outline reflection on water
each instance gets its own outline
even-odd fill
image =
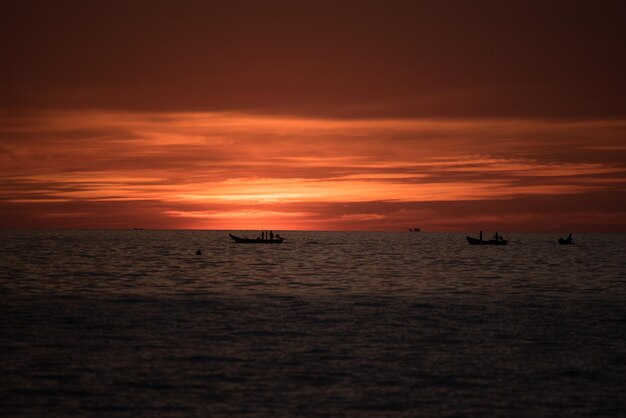
[[[556,236],[524,234],[506,236],[512,242],[506,247],[475,247],[467,245],[463,234],[324,232],[286,232],[288,240],[280,245],[239,245],[231,241],[225,232],[205,231],[3,231],[0,246],[2,254],[0,284],[5,292],[19,294],[116,294],[197,296],[203,294],[238,295],[260,293],[303,295],[383,294],[397,296],[458,293],[480,297],[548,296],[577,298],[598,295],[605,297],[621,297],[625,295],[624,283],[626,238],[622,235],[579,235],[575,246],[567,247],[557,246]],[[203,255],[194,254],[199,247]]]
[[[626,306],[626,237],[622,235],[577,235],[575,246],[557,246],[557,236],[537,234],[507,234],[508,247],[470,247],[462,234],[396,233],[285,232],[286,242],[279,245],[245,245],[232,243],[224,231],[0,231],[0,321],[3,380],[0,408],[9,415],[79,414],[253,416],[406,415],[616,415],[625,408]]]

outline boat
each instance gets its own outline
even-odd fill
[[[482,240],[477,238],[469,237],[471,236],[466,236],[467,242],[471,245],[507,245],[508,241],[503,239],[495,240],[496,239],[486,240]]]
[[[567,238],[559,238],[558,241],[559,245],[573,245],[574,243],[572,237],[572,235],[571,232]]]
[[[419,227],[417,228],[409,228],[409,231],[412,232],[420,232],[420,228]]]
[[[268,239],[255,238],[251,239],[246,237],[240,237],[230,234],[228,235],[237,243],[263,243],[268,244],[281,243],[285,240],[281,236],[280,238]]]

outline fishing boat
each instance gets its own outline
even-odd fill
[[[284,240],[284,238],[280,237],[272,239],[267,239],[255,238],[251,239],[246,237],[240,237],[230,234],[228,235],[237,243],[253,243],[257,244],[262,243],[269,244],[278,243],[282,243]]]
[[[496,239],[486,240],[482,240],[477,238],[469,237],[471,236],[466,236],[467,242],[471,245],[507,245],[508,241],[503,239],[495,240]]]
[[[558,241],[559,245],[574,245],[573,238],[572,240],[571,236],[567,238],[559,238]]]

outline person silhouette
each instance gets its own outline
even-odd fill
[[[270,231],[269,234],[269,239],[272,240],[274,239],[274,236],[273,231]]]
[[[480,239],[481,242],[483,239],[483,231],[481,230],[479,235]]]

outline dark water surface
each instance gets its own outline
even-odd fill
[[[297,232],[282,233],[289,239],[282,245],[250,245],[230,243],[226,232],[206,231],[0,231],[0,412],[5,416],[492,416],[625,416],[626,408],[626,235],[579,235],[575,246],[556,246],[556,235],[506,234],[511,243],[505,247],[475,247],[465,244],[464,234]],[[202,246],[203,256],[194,254]]]

